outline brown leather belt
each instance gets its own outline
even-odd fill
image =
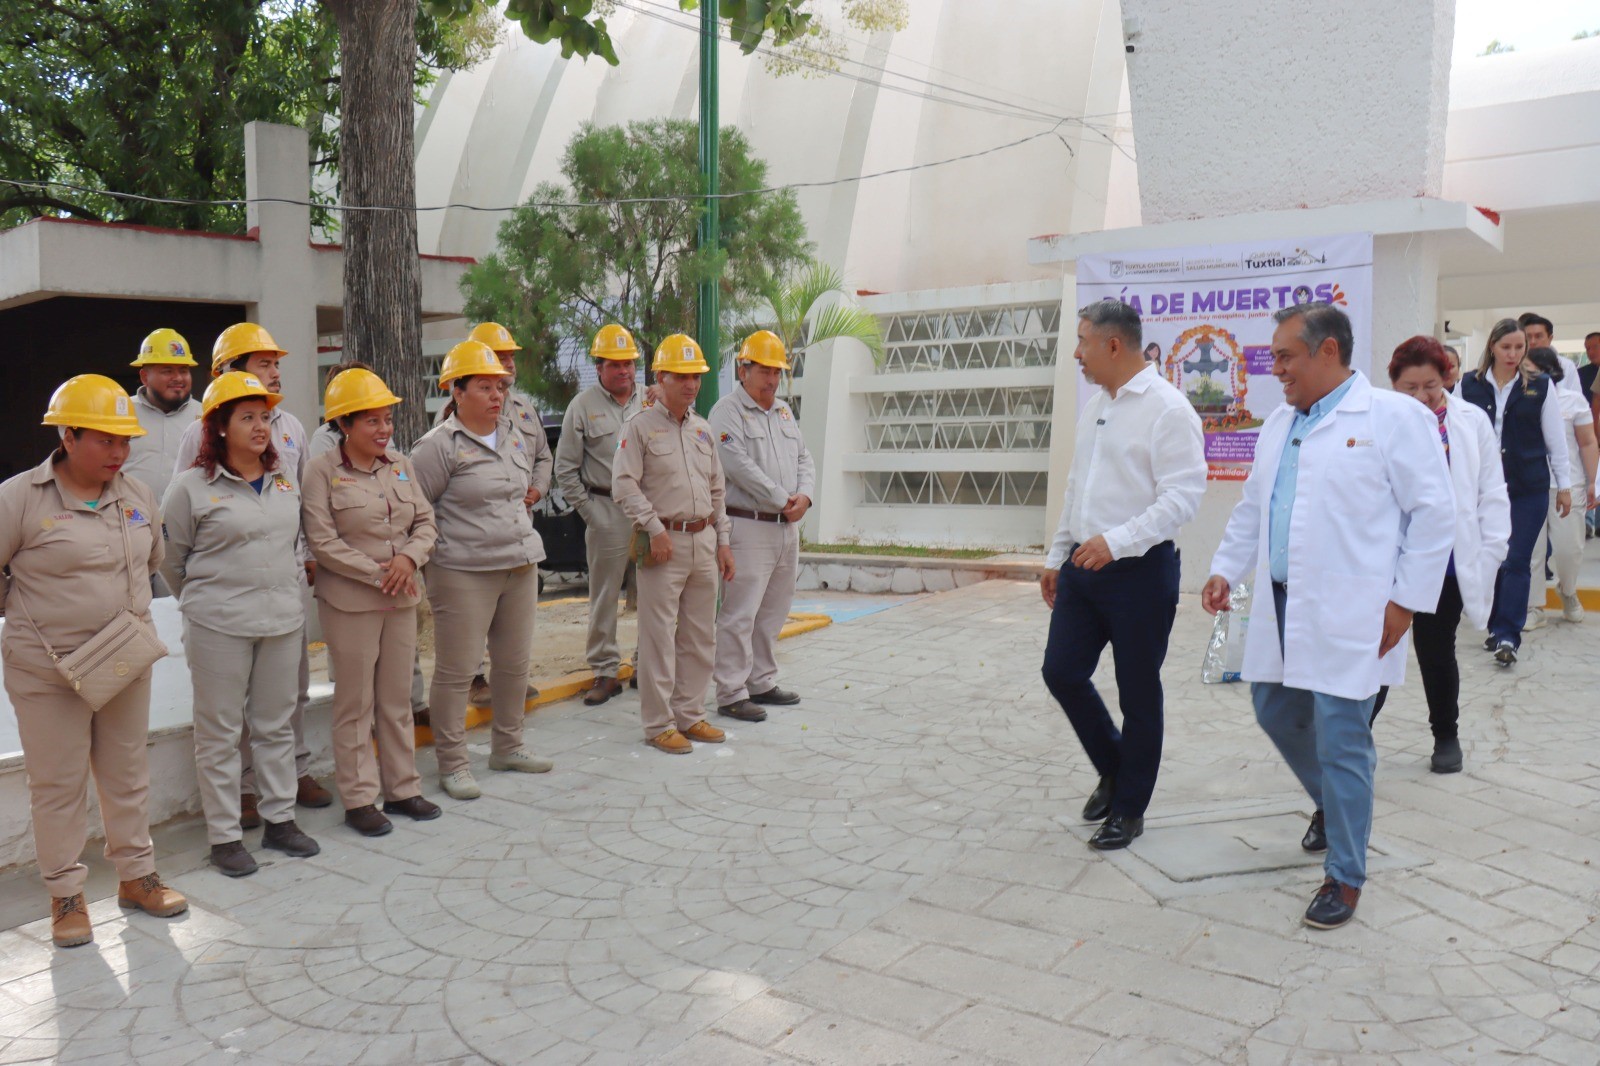
[[[755,521],[779,523],[788,523],[788,519],[783,514],[760,512],[731,507],[726,507],[726,512],[729,516]]]
[[[663,524],[666,530],[693,534],[703,530],[710,524],[708,519],[703,518],[687,521],[663,520]]]
[[[608,498],[612,498],[612,492],[608,489],[594,486],[584,485],[585,489],[590,495]]]

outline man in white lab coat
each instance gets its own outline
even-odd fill
[[[1307,926],[1334,929],[1352,918],[1365,878],[1376,760],[1369,719],[1378,687],[1403,682],[1407,633],[1414,612],[1435,610],[1454,538],[1453,487],[1437,428],[1424,407],[1405,395],[1373,388],[1364,375],[1352,370],[1353,334],[1346,314],[1325,303],[1289,306],[1276,314],[1272,366],[1288,402],[1270,415],[1259,433],[1255,463],[1212,564],[1201,602],[1209,613],[1226,610],[1231,586],[1253,575],[1257,590],[1241,673],[1251,684],[1257,719],[1326,819],[1320,828],[1326,839],[1325,880],[1304,915]]]

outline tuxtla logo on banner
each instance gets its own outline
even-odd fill
[[[1258,429],[1270,411],[1283,402],[1283,390],[1272,373],[1271,342],[1276,311],[1295,304],[1326,301],[1350,315],[1355,341],[1353,366],[1370,376],[1372,237],[1368,233],[1299,240],[1265,241],[1120,254],[1083,255],[1075,263],[1079,304],[1112,298],[1130,304],[1142,317],[1145,358],[1190,400],[1202,420],[1210,478],[1217,480],[1243,480],[1253,463]],[[1094,387],[1080,377],[1080,410]]]

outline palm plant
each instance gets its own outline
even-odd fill
[[[855,339],[867,347],[875,361],[881,360],[884,350],[882,334],[877,318],[861,308],[839,300],[819,309],[824,299],[833,294],[846,294],[842,272],[829,264],[813,259],[783,278],[771,276],[759,288],[761,301],[755,310],[735,325],[730,337],[741,339],[760,329],[767,329],[779,335],[789,353],[792,366],[800,370],[807,350],[829,340],[846,338]],[[793,395],[792,370],[785,373],[783,391],[787,397]]]

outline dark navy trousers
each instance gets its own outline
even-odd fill
[[[1173,542],[1167,540],[1138,557],[1115,560],[1099,571],[1085,571],[1068,562],[1061,568],[1042,672],[1047,687],[1062,707],[1098,774],[1115,778],[1111,813],[1142,818],[1154,791],[1162,749],[1164,727],[1163,690],[1160,677],[1178,602],[1179,565]],[[1112,649],[1122,721],[1119,731],[1091,679],[1107,643]]]

